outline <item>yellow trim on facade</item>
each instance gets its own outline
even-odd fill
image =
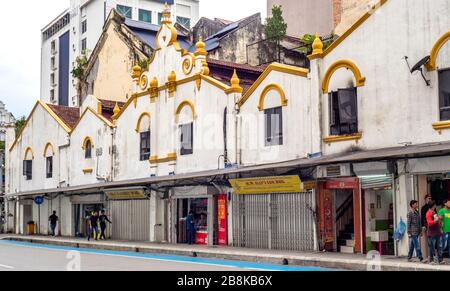
[[[146,112],[145,112],[141,114],[138,120],[135,130],[138,134],[140,131],[141,121],[142,123],[143,118],[147,116],[149,119],[151,123],[151,117],[150,113]]]
[[[380,8],[389,0],[380,0],[378,3],[373,6],[372,7],[369,11],[362,16],[346,31],[327,48],[322,54],[318,55],[318,57],[323,58],[327,56],[330,53],[346,39],[356,30]]]
[[[350,141],[354,140],[358,142],[362,137],[362,132],[361,132],[354,134],[350,135],[334,136],[330,136],[323,138],[323,141],[328,144],[329,144],[337,142]]]
[[[220,89],[224,91],[224,92],[230,88],[230,86],[229,86],[224,83],[220,82],[220,81],[213,78],[214,77],[204,75],[200,75],[201,80],[203,80]]]
[[[261,75],[253,84],[238,102],[239,109],[243,105],[254,92],[271,72],[274,71],[281,72],[298,76],[303,77],[307,77],[309,73],[308,69],[276,63],[272,63],[274,64],[269,65],[266,69]]]
[[[84,170],[83,168],[83,173],[86,174],[92,174],[93,173],[93,169],[91,168],[85,168]]]
[[[167,162],[176,161],[177,159],[177,154],[175,153],[169,153],[166,157],[160,158],[157,156],[151,156],[149,160],[151,164],[165,163]]]
[[[450,129],[450,121],[440,121],[442,122],[437,122],[432,124],[433,129],[439,132],[439,134],[442,134],[442,130],[449,129]]]
[[[198,117],[197,116],[194,103],[190,100],[185,100],[181,102],[177,108],[175,115],[176,121],[177,124],[179,121],[179,116],[183,108],[187,106],[191,108],[193,120],[194,120]]]
[[[284,90],[279,85],[275,84],[268,84],[270,85],[266,86],[260,96],[259,104],[258,108],[260,111],[264,111],[265,107],[264,104],[266,95],[271,91],[273,90],[279,93],[281,100],[281,106],[283,106],[284,107],[288,105],[288,101],[285,94]]]
[[[47,156],[47,151],[50,146],[52,150],[52,154],[54,157],[55,153],[54,147],[53,144],[50,142],[48,142],[45,147],[44,150],[43,157],[46,158]]]
[[[332,77],[336,71],[342,68],[346,68],[351,70],[352,71],[355,78],[356,83],[356,87],[360,87],[365,85],[366,78],[362,76],[361,72],[357,66],[352,61],[348,60],[339,60],[331,65],[328,69],[323,78],[322,85],[322,90],[324,94],[329,92],[329,85]]]
[[[85,150],[86,150],[87,143],[89,140],[91,144],[91,148],[94,148],[94,144],[92,138],[89,136],[87,136],[84,140],[82,145],[82,149]]]
[[[428,71],[435,71],[437,68],[437,61],[439,54],[440,51],[445,44],[450,41],[450,31],[448,31],[448,32],[441,36],[434,45],[430,53],[430,60],[427,66]]]
[[[91,113],[102,121],[107,125],[112,128],[116,126],[108,120],[103,116],[94,111],[92,108],[89,107],[85,109],[85,110],[78,120],[77,122],[73,128],[71,133],[70,134],[74,133],[73,132],[78,126],[82,120],[85,114],[87,114],[87,112],[91,112]]]
[[[30,119],[31,119],[38,105],[41,105],[57,122],[68,134],[72,131],[69,126],[64,123],[51,109],[47,104],[40,100],[38,100],[35,104],[33,108],[17,136],[14,141],[9,148],[9,151],[13,151],[12,150],[17,143],[28,124]]]
[[[28,147],[27,147],[25,151],[24,160],[30,160],[28,157],[28,154],[31,153],[31,160],[35,160],[34,159],[34,152],[32,147],[30,146]]]

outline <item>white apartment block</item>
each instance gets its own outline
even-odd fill
[[[199,0],[70,0],[70,7],[42,29],[41,60],[41,99],[48,103],[66,106],[80,106],[77,85],[77,80],[73,78],[71,72],[77,66],[76,59],[85,53],[88,58],[90,52],[94,49],[103,30],[104,24],[110,11],[115,9],[126,18],[160,25],[162,14],[166,1],[171,6],[172,14],[172,21],[177,22],[187,28],[193,27],[199,18]]]

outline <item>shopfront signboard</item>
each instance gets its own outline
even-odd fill
[[[218,245],[221,246],[227,246],[228,244],[227,229],[227,195],[225,194],[220,194],[217,198],[217,203],[218,225]]]
[[[240,195],[251,194],[265,194],[288,193],[298,193],[303,191],[302,183],[299,176],[277,176],[275,177],[254,178],[242,179],[230,179],[229,181],[234,190],[235,193]]]
[[[109,200],[128,200],[145,199],[146,197],[144,189],[126,189],[122,190],[105,190],[105,192]]]

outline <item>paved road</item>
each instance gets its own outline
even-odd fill
[[[64,247],[34,244],[30,243],[7,241],[0,241],[0,271],[32,271],[36,270],[45,271],[63,271],[67,270],[98,271],[235,271],[258,270],[292,271],[307,270],[320,270],[322,269],[272,265],[248,262],[220,260],[155,254],[147,254],[126,252],[83,249],[75,249]]]

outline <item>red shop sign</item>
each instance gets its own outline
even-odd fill
[[[329,180],[331,181],[326,181],[325,186],[326,189],[354,189],[359,187],[359,185],[358,181],[352,180],[354,181],[347,181],[333,180]]]
[[[225,194],[221,194],[217,196],[217,206],[218,216],[218,244],[221,246],[226,246],[228,245],[227,234],[227,195]]]

